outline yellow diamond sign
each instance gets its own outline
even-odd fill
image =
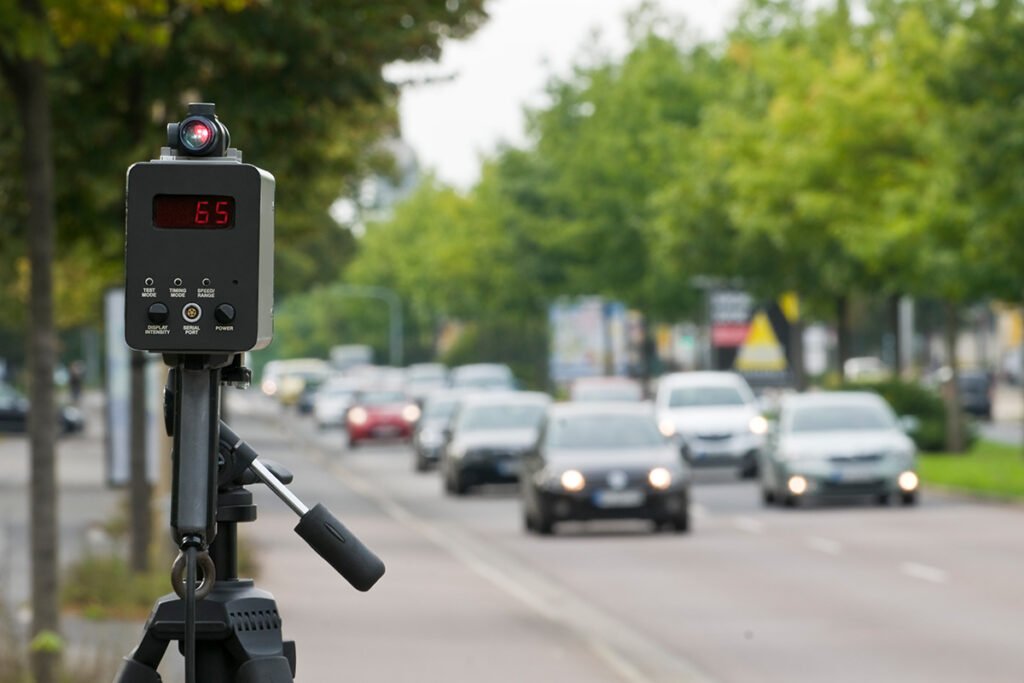
[[[737,371],[753,373],[760,372],[782,372],[788,369],[783,347],[779,342],[772,325],[765,311],[759,311],[754,317],[751,323],[749,332],[737,355],[734,366]]]

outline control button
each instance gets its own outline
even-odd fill
[[[202,282],[202,286],[205,287],[210,287],[212,283],[210,278],[203,278]]]
[[[169,313],[168,307],[162,303],[154,303],[149,306],[147,313],[150,321],[155,324],[162,324],[167,321]]]
[[[154,285],[154,280],[152,277],[148,277],[144,279],[145,286],[150,287]]]
[[[214,315],[217,322],[223,325],[227,325],[234,322],[236,314],[235,308],[231,304],[223,303],[216,307]]]
[[[195,323],[202,317],[202,309],[197,303],[187,303],[182,310],[182,315],[185,320],[190,323]]]
[[[183,283],[183,282],[181,278],[175,278],[173,281],[174,286],[177,287],[181,287]]]

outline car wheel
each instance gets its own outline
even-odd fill
[[[788,495],[782,500],[784,507],[792,509],[798,507],[800,504],[800,500],[797,496]]]
[[[762,488],[761,494],[762,502],[764,506],[772,506],[775,502],[775,496],[774,492],[767,488]]]
[[[690,527],[689,516],[688,512],[684,511],[673,518],[671,522],[672,530],[676,533],[687,533]]]
[[[457,496],[463,496],[468,492],[469,486],[458,473],[451,473],[446,479],[446,491],[450,494]]]
[[[524,509],[522,518],[523,522],[523,527],[526,532],[531,533],[535,531],[536,529],[533,519],[528,510]]]
[[[755,456],[747,456],[740,465],[737,471],[738,478],[744,480],[757,478],[759,474],[759,469],[757,460]]]
[[[889,505],[890,500],[890,496],[887,492],[882,494],[880,494],[876,497],[876,501],[879,506],[885,506]]]
[[[916,492],[902,494],[901,499],[901,503],[905,506],[912,506],[917,504],[918,500],[918,496]]]
[[[420,453],[416,452],[414,458],[414,470],[417,472],[425,472],[429,469],[428,464],[426,460]]]
[[[542,535],[552,535],[554,530],[554,524],[550,517],[542,513],[538,513],[534,523],[534,527],[536,532]]]

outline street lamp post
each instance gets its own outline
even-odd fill
[[[354,298],[374,299],[384,301],[389,307],[389,350],[390,364],[395,367],[402,367],[402,350],[404,342],[403,323],[403,318],[400,298],[393,290],[383,287],[367,285],[339,284],[334,287],[340,294]]]

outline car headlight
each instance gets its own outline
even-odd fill
[[[898,478],[898,484],[901,490],[905,492],[911,492],[917,490],[919,483],[919,477],[912,471],[903,471]]]
[[[410,423],[416,422],[421,417],[421,410],[416,404],[409,404],[403,409],[401,414],[404,420]]]
[[[269,396],[273,396],[277,392],[278,388],[277,384],[272,380],[265,380],[262,384],[262,390],[265,395]]]
[[[671,473],[667,468],[661,467],[655,467],[648,473],[648,481],[653,488],[660,490],[664,490],[668,489],[672,482],[672,477]]]
[[[348,414],[348,421],[357,426],[361,426],[367,423],[369,416],[368,412],[363,408],[357,407],[350,410]]]
[[[659,421],[658,426],[660,433],[666,438],[670,438],[676,434],[676,427],[673,421],[667,418],[664,418]]]
[[[570,469],[563,472],[560,478],[560,483],[565,490],[571,492],[580,492],[585,486],[586,482],[582,473],[577,470]]]
[[[808,488],[808,481],[802,476],[796,475],[789,478],[787,482],[787,487],[791,493],[798,496],[804,494]]]
[[[749,422],[749,431],[756,435],[763,435],[767,433],[769,424],[767,419],[760,415],[758,415],[751,418]]]
[[[465,446],[455,444],[449,447],[448,450],[448,455],[455,459],[462,459],[466,454],[467,450]]]

